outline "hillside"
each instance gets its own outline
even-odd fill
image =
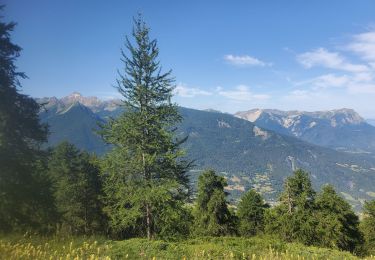
[[[310,112],[298,111],[284,111],[268,109],[254,109],[249,111],[237,112],[235,115],[240,118],[250,121],[261,127],[274,131],[281,134],[289,135],[314,144],[352,153],[375,153],[375,127],[368,123],[352,109],[342,109],[327,111]]]
[[[294,137],[280,134],[269,130],[265,130],[248,121],[224,113],[203,111],[184,108],[179,108],[184,119],[179,128],[178,135],[189,136],[188,141],[184,144],[189,158],[195,160],[195,169],[191,172],[193,183],[200,171],[208,167],[213,168],[228,178],[229,183],[228,190],[232,194],[231,198],[236,201],[241,193],[249,188],[253,188],[262,193],[269,202],[275,201],[282,186],[284,178],[297,168],[303,168],[310,172],[314,184],[317,188],[326,183],[331,183],[354,205],[359,208],[365,199],[371,199],[375,192],[372,184],[375,180],[375,159],[369,156],[344,153],[314,145],[300,140]],[[96,122],[103,122],[109,116],[116,116],[121,110],[120,106],[109,110],[104,106],[100,109],[95,110],[75,100],[59,110],[56,105],[50,105],[46,111],[41,113],[41,118],[51,125],[51,134],[48,142],[53,145],[63,140],[68,140],[83,149],[103,154],[108,148],[94,131],[98,127]]]
[[[82,149],[99,154],[103,153],[107,150],[107,146],[96,133],[98,129],[98,123],[105,121],[90,109],[79,103],[75,103],[63,110],[59,110],[52,107],[46,111],[41,113],[40,115],[42,122],[47,122],[50,127],[49,129],[50,133],[48,143],[53,146],[63,141],[68,140]]]

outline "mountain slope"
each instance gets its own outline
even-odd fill
[[[202,111],[184,108],[179,108],[184,120],[178,127],[177,135],[184,136],[189,135],[188,141],[184,144],[189,158],[195,160],[195,166],[191,173],[193,183],[202,170],[209,167],[215,169],[227,178],[229,184],[228,191],[232,194],[231,198],[236,201],[242,192],[252,187],[262,193],[271,203],[276,200],[278,192],[281,190],[283,181],[294,169],[302,168],[310,172],[315,187],[317,188],[326,183],[331,183],[355,206],[360,207],[361,203],[375,194],[375,159],[369,156],[344,153],[314,145],[300,140],[292,136],[282,135],[272,131],[263,129],[248,121],[224,113]],[[51,127],[51,135],[49,141],[51,145],[66,139],[81,148],[101,154],[109,149],[94,132],[97,127],[97,122],[103,122],[109,115],[114,117],[123,111],[120,107],[110,110],[105,110],[105,106],[101,109],[93,110],[78,102],[73,102],[70,106],[59,104],[50,105],[47,111],[41,113],[42,120],[49,123]]]
[[[56,107],[51,107],[40,114],[42,122],[48,122],[50,134],[48,140],[49,145],[53,146],[63,141],[69,141],[82,149],[100,154],[104,153],[108,148],[96,132],[99,128],[98,124],[105,121],[90,110],[90,109],[79,103],[74,103],[69,107],[65,108],[65,110],[60,110]]]
[[[284,178],[295,169],[302,168],[309,171],[316,189],[326,183],[331,183],[340,191],[353,197],[370,198],[366,192],[371,192],[375,181],[375,161],[372,157],[348,154],[310,144],[292,137],[281,135],[271,131],[262,129],[250,122],[239,119],[227,114],[206,112],[188,109],[180,109],[185,120],[180,128],[184,134],[189,134],[189,142],[185,145],[190,155],[197,160],[197,168],[212,167],[219,171],[227,173],[234,192],[239,192],[252,187],[262,192],[269,198],[275,198],[276,191],[280,191]]]
[[[353,110],[349,109],[343,109],[327,111],[315,112],[287,111],[264,109],[254,109],[249,111],[237,112],[235,115],[240,118],[250,121],[261,127],[283,134],[289,135],[317,145],[333,148],[339,150],[355,153],[375,153],[375,127],[369,124]]]

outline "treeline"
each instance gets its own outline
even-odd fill
[[[213,170],[207,170],[199,176],[197,193],[194,200],[189,203],[169,205],[168,198],[159,202],[157,211],[153,208],[154,215],[153,238],[174,240],[204,236],[244,236],[269,235],[276,236],[287,242],[299,242],[304,244],[350,251],[359,255],[375,253],[375,200],[364,204],[364,218],[361,222],[351,208],[350,204],[337,194],[332,186],[326,184],[319,193],[314,192],[308,173],[301,170],[296,171],[286,179],[277,206],[270,207],[256,191],[250,190],[244,193],[237,207],[227,204],[225,187],[227,183],[225,178],[216,174]],[[111,193],[121,187],[115,186],[103,169],[105,161],[76,148],[65,141],[49,152],[47,167],[39,169],[44,171],[45,184],[49,183],[47,203],[29,216],[34,220],[34,225],[30,225],[31,221],[26,218],[18,220],[28,225],[13,225],[13,231],[32,230],[43,233],[57,233],[63,235],[89,235],[102,234],[118,239],[147,236],[147,224],[142,214],[135,216],[135,223],[127,221],[134,216],[122,215],[137,209],[123,208],[125,205],[113,203],[119,199]],[[125,193],[123,200],[130,200],[131,193]],[[5,229],[2,225],[2,231],[12,231]],[[116,204],[119,208],[111,208]],[[38,215],[43,217],[35,219]]]
[[[375,252],[375,202],[367,202],[364,207],[364,218],[361,223],[348,203],[339,196],[331,186],[325,186],[319,194],[314,191],[307,173],[299,170],[285,180],[284,188],[277,206],[269,207],[260,195],[251,190],[244,194],[237,209],[227,204],[225,188],[227,184],[225,178],[217,175],[210,169],[199,176],[197,195],[192,194],[188,174],[194,162],[186,160],[180,146],[187,138],[176,133],[176,126],[182,119],[178,112],[177,105],[171,102],[173,91],[173,79],[170,71],[162,74],[158,56],[157,41],[149,39],[149,29],[140,17],[134,20],[133,41],[126,38],[125,49],[122,53],[124,68],[119,74],[117,88],[123,97],[124,114],[103,124],[99,133],[107,143],[112,144],[113,149],[101,159],[82,151],[68,143],[63,143],[52,149],[43,149],[48,135],[48,126],[41,124],[38,117],[40,106],[31,98],[20,93],[20,80],[26,76],[18,72],[14,63],[21,49],[11,42],[10,35],[15,23],[0,23],[0,232],[24,232],[30,230],[45,234],[93,235],[102,234],[118,239],[137,237],[174,240],[202,236],[252,236],[262,234],[274,235],[286,241],[295,241],[310,245],[336,248],[362,254]]]

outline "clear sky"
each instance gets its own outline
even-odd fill
[[[85,95],[104,98],[116,97],[117,93],[112,86],[117,76],[116,70],[123,67],[120,61],[120,52],[125,36],[130,34],[132,26],[132,17],[141,11],[151,30],[151,37],[157,38],[160,49],[160,58],[163,68],[173,70],[177,85],[175,99],[180,105],[201,109],[212,108],[227,112],[233,112],[255,108],[268,108],[308,110],[322,110],[346,107],[353,108],[366,118],[375,118],[375,1],[370,0],[322,1],[206,1],[198,0],[182,1],[152,0],[148,1],[50,0],[2,0],[6,5],[4,16],[6,21],[16,21],[18,25],[13,35],[13,41],[24,48],[18,62],[19,69],[28,75],[29,79],[23,81],[23,92],[35,97],[52,96],[61,97],[77,91]]]

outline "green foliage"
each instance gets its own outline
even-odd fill
[[[276,234],[285,241],[290,241],[300,242],[307,245],[314,245],[345,250],[361,254],[359,246],[362,242],[362,236],[359,230],[359,221],[357,216],[346,201],[337,194],[332,186],[324,186],[321,192],[316,196],[307,173],[301,170],[299,170],[285,180],[284,189],[280,198],[280,205],[268,210],[265,215],[266,228],[266,232],[270,234]]]
[[[224,187],[226,186],[226,182],[224,178],[218,175],[212,170],[207,170],[200,175],[198,181],[198,190],[197,201],[193,212],[195,220],[194,221],[194,233],[199,236],[219,236],[231,234],[235,233],[234,222],[234,217],[229,210],[226,199],[226,194],[224,191]]]
[[[241,200],[238,205],[238,209],[237,213],[239,220],[239,233],[243,236],[253,236],[262,233],[264,228],[264,212],[267,205],[264,203],[263,199],[260,194],[253,190],[250,190],[242,196]]]
[[[375,200],[367,202],[365,202],[363,214],[364,214],[364,217],[360,224],[360,229],[363,233],[364,237],[364,248],[365,252],[371,255],[375,255]]]
[[[104,219],[101,213],[101,204],[99,198],[101,195],[101,182],[99,174],[99,169],[97,158],[85,152],[81,152],[71,144],[63,142],[54,149],[49,162],[49,173],[53,182],[53,187],[56,209],[60,216],[61,231],[76,234],[91,234],[103,231]]]
[[[105,211],[110,218],[112,230],[117,233],[131,233],[150,238],[161,236],[165,237],[172,228],[165,226],[173,223],[177,219],[182,220],[185,213],[182,201],[188,196],[188,179],[186,173],[190,163],[182,159],[183,153],[179,146],[184,140],[177,140],[174,135],[174,125],[182,120],[175,105],[171,103],[172,92],[173,88],[170,72],[161,75],[159,62],[157,59],[159,52],[156,41],[149,38],[149,30],[140,16],[135,22],[133,32],[134,44],[127,38],[125,45],[129,53],[129,57],[122,51],[122,59],[125,65],[124,73],[120,75],[118,82],[118,90],[123,96],[124,111],[118,118],[110,120],[107,125],[103,126],[102,134],[106,142],[112,144],[116,147],[105,157],[103,164],[103,177],[105,181]]]
[[[300,169],[294,172],[293,175],[288,177],[284,183],[284,189],[282,193],[280,198],[280,202],[288,209],[288,213],[292,213],[301,210],[311,210],[314,206],[315,191],[313,190],[311,181],[308,175],[308,173]]]
[[[26,95],[20,93],[20,84],[19,80],[26,78],[25,74],[18,72],[15,63],[20,54],[21,48],[11,42],[11,33],[15,26],[15,22],[7,23],[0,20],[0,231],[22,230],[28,228],[40,228],[42,222],[46,222],[49,215],[48,207],[50,194],[48,184],[44,177],[43,158],[44,154],[41,152],[40,147],[47,137],[47,127],[39,122],[39,118],[38,114],[40,107],[35,100]],[[0,10],[1,12],[4,6],[1,6]]]
[[[205,237],[192,239],[176,242],[169,242],[157,240],[153,241],[149,241],[145,239],[133,239],[113,242],[110,252],[111,259],[122,259],[126,258],[131,259],[192,259],[279,259],[293,259],[333,259],[337,260],[346,259],[359,259],[349,253],[325,248],[309,247],[294,243],[286,243],[274,238],[265,236],[250,237],[252,238],[230,237]]]
[[[317,236],[317,245],[325,247],[337,248],[343,250],[354,252],[355,250],[362,241],[362,236],[359,230],[359,220],[357,215],[353,211],[348,203],[335,192],[334,188],[330,185],[326,185],[322,189],[321,193],[316,197],[317,213],[316,212],[317,224],[316,228]]]
[[[284,189],[280,197],[280,205],[270,209],[266,216],[266,232],[272,234],[277,234],[286,241],[291,242],[291,241],[300,242],[309,245],[314,244],[315,238],[315,230],[316,220],[314,217],[314,204],[315,192],[312,188],[311,182],[307,173],[302,170],[297,170],[285,180]]]

